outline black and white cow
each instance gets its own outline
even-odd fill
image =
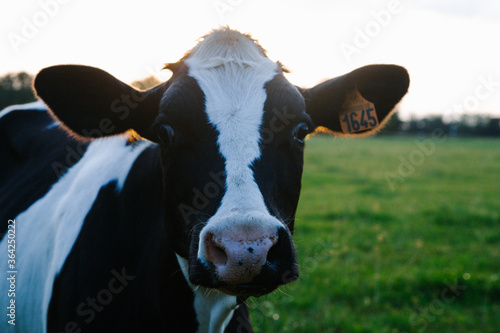
[[[300,191],[305,136],[320,129],[338,133],[365,133],[377,129],[408,90],[409,78],[405,68],[393,65],[374,65],[361,68],[308,89],[299,88],[287,82],[281,65],[267,58],[263,49],[248,36],[226,27],[209,33],[178,62],[165,66],[174,73],[170,80],[147,91],[138,91],[103,71],[92,67],[68,65],[45,68],[37,75],[34,85],[37,94],[50,109],[50,114],[42,102],[4,110],[0,115],[1,156],[0,183],[1,221],[0,272],[1,332],[251,332],[245,298],[266,294],[298,278],[299,273],[292,237],[295,213]],[[14,296],[8,293],[12,280],[5,279],[6,271],[14,271]]]

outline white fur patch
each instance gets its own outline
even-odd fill
[[[236,297],[227,295],[216,290],[199,286],[195,286],[190,283],[188,276],[188,261],[180,256],[176,254],[180,266],[187,282],[193,290],[195,298],[194,302],[194,306],[199,325],[198,332],[202,333],[223,333],[230,321],[236,308],[238,307]]]
[[[283,226],[278,220],[270,216],[259,188],[255,181],[251,165],[261,155],[260,146],[260,127],[262,123],[266,98],[265,84],[275,77],[279,65],[267,58],[261,49],[249,38],[233,30],[223,29],[214,31],[195,47],[185,61],[189,68],[189,75],[196,79],[206,98],[206,111],[209,121],[219,132],[218,141],[219,151],[225,160],[226,182],[226,191],[219,208],[215,215],[210,219],[200,235],[201,242],[208,229],[216,233],[231,227],[238,230],[234,223],[244,226],[259,225],[275,231],[278,226]],[[205,249],[199,246],[198,258],[205,259]]]
[[[39,100],[34,102],[18,105],[14,105],[7,107],[1,111],[0,112],[0,118],[13,111],[29,110],[33,110],[46,111],[47,109],[46,105],[41,101]]]
[[[133,163],[142,151],[153,143],[146,141],[138,141],[135,146],[126,146],[127,136],[117,136],[93,141],[79,162],[69,169],[58,182],[54,184],[46,195],[37,201],[25,211],[16,217],[16,256],[17,274],[16,311],[18,315],[15,328],[20,332],[46,332],[48,307],[52,294],[54,279],[60,271],[78,236],[85,218],[92,206],[102,186],[116,179],[120,191]],[[12,327],[4,320],[0,320],[0,332],[8,332]],[[7,236],[0,243],[0,253],[7,253]],[[5,279],[0,279],[0,290],[7,291],[9,282]],[[0,304],[8,304],[7,292],[1,292],[0,297]],[[7,272],[7,260],[0,260],[0,271]]]
[[[48,111],[48,109],[46,105],[45,105],[43,101],[38,100],[38,101],[33,102],[19,105],[14,105],[7,107],[1,111],[0,112],[0,118],[14,111],[16,112],[19,111],[33,111],[31,110],[38,111]],[[50,130],[59,126],[61,125],[58,121],[54,120],[54,121],[45,127],[45,130]]]

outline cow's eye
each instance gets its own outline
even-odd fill
[[[174,143],[175,138],[175,134],[173,128],[168,125],[164,124],[159,126],[158,131],[158,137],[160,141],[163,145],[170,145]]]
[[[293,136],[294,140],[300,143],[303,143],[305,138],[309,133],[309,129],[307,124],[305,123],[299,123],[295,128],[293,132]]]

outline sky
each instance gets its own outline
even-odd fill
[[[394,63],[406,67],[410,74],[411,82],[409,92],[399,106],[400,117],[404,119],[439,113],[449,120],[466,113],[500,116],[500,0],[370,0],[289,0],[285,1],[261,0],[196,0],[192,1],[148,0],[135,1],[123,0],[23,0],[19,1],[2,1],[0,5],[0,75],[10,72],[25,71],[35,74],[44,67],[60,64],[83,64],[102,68],[127,83],[152,75],[166,81],[171,73],[161,70],[164,63],[175,62],[194,46],[199,38],[215,28],[226,25],[252,35],[268,52],[268,56],[273,60],[282,62],[292,72],[286,76],[294,85],[310,87],[326,79],[335,77],[367,64],[380,63]]]

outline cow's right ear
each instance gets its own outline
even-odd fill
[[[54,116],[60,120],[70,132],[85,138],[93,138],[119,134],[131,129],[147,138],[151,136],[149,131],[158,113],[158,107],[165,88],[164,84],[158,86],[147,91],[140,91],[122,82],[103,70],[93,67],[77,65],[60,65],[46,68],[40,71],[34,81],[34,88],[37,96],[45,102],[52,112]]]

